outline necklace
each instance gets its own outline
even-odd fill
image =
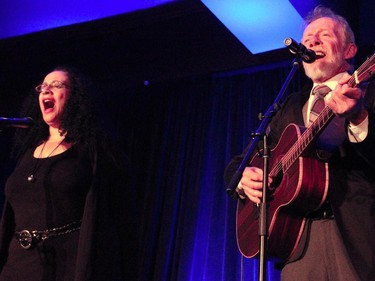
[[[44,150],[46,143],[45,141],[40,152],[38,158],[36,158],[36,161],[34,166],[32,170],[32,172],[30,176],[28,176],[27,181],[31,183],[33,183],[36,181],[35,174],[39,168],[40,168],[43,163],[43,161],[41,165],[40,162],[41,156]],[[49,158],[57,149],[62,143],[64,140],[65,139],[61,140],[55,148],[48,154],[46,158]]]

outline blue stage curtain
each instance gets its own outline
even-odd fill
[[[140,280],[152,281],[224,281],[241,280],[241,255],[237,247],[235,225],[236,202],[226,194],[223,179],[224,169],[232,157],[241,152],[251,139],[250,135],[259,125],[258,114],[265,111],[274,99],[291,68],[291,63],[287,62],[265,68],[223,73],[208,76],[153,83],[135,91],[121,101],[116,99],[118,127],[124,138],[124,145],[129,145],[130,157],[135,173],[139,216],[138,221],[138,236],[140,242],[138,256]],[[258,261],[254,259],[244,259],[243,281],[258,280]],[[268,280],[279,280],[280,272],[274,268],[274,264],[270,261],[268,267]],[[299,72],[288,89],[291,91],[300,86]]]

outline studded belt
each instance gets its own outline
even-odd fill
[[[18,242],[22,248],[26,249],[30,249],[34,245],[49,238],[66,234],[79,230],[81,225],[81,220],[79,221],[75,221],[60,227],[53,228],[45,230],[25,230],[15,231],[15,237]]]

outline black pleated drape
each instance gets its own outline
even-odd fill
[[[146,86],[125,95],[113,105],[119,131],[124,144],[128,149],[134,173],[138,214],[138,236],[140,241],[138,255],[138,270],[141,280],[165,281],[170,280],[183,281],[193,280],[222,281],[241,280],[241,256],[236,245],[235,222],[236,203],[226,194],[223,179],[223,172],[226,165],[234,155],[239,154],[251,139],[251,133],[259,126],[258,114],[266,110],[280,89],[291,67],[291,63],[287,62],[260,69],[252,69],[236,72],[230,72],[201,77],[162,82]],[[243,280],[258,280],[258,264],[256,259],[244,259]],[[269,280],[279,280],[280,272],[274,269],[273,263],[269,262]],[[288,90],[299,86],[301,73],[297,73]]]

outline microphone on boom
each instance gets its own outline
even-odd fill
[[[11,127],[20,128],[27,128],[31,127],[34,123],[33,119],[29,117],[21,118],[10,118],[0,117],[0,129],[3,128]]]
[[[289,37],[284,40],[284,44],[290,51],[292,53],[301,58],[302,58],[303,61],[307,63],[311,63],[315,61],[316,59],[316,54],[313,50],[309,49],[308,49],[301,43],[296,42],[296,41]]]

